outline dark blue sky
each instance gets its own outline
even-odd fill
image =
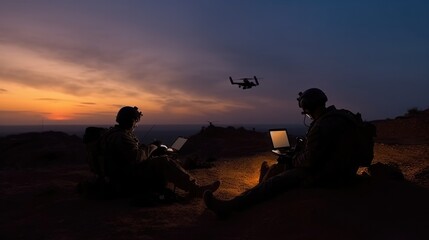
[[[293,123],[302,121],[296,101],[297,93],[311,87],[319,87],[327,93],[330,104],[360,112],[369,120],[393,117],[403,114],[412,107],[423,109],[429,106],[429,1],[219,1],[11,1],[0,0],[0,50],[4,53],[0,57],[0,124],[15,118],[34,116],[55,120],[56,108],[71,109],[60,113],[68,122],[109,122],[120,105],[137,105],[145,111],[145,122],[180,123],[197,123],[209,120],[227,123]],[[248,77],[255,75],[262,78],[260,86],[244,91],[229,84],[228,77]],[[22,89],[29,91],[20,103],[12,108],[7,102],[17,98]],[[40,104],[39,108],[30,107],[36,103]]]

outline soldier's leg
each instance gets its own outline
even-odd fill
[[[270,178],[262,182],[251,189],[230,200],[221,200],[214,197],[211,192],[206,192],[204,195],[204,201],[207,207],[213,211],[219,216],[228,215],[230,212],[247,208],[255,204],[263,201],[288,190],[292,188],[300,186],[302,181],[308,176],[307,172],[301,169],[291,169]]]
[[[159,157],[147,160],[146,166],[150,169],[157,171],[159,171],[162,175],[167,181],[172,183],[176,186],[188,192],[192,192],[195,195],[201,196],[205,190],[209,190],[216,191],[220,184],[219,180],[211,184],[203,186],[198,185],[193,177],[174,160],[170,159],[167,157]]]
[[[265,176],[260,177],[259,183],[263,182],[272,177],[282,173],[285,171],[286,171],[286,165],[281,163],[278,163],[271,165],[266,171],[264,175]]]
[[[264,161],[261,165],[260,169],[259,182],[260,183],[262,182],[270,167],[267,162],[268,161]]]

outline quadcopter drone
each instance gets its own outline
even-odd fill
[[[231,84],[234,85],[236,84],[237,85],[244,90],[244,89],[248,89],[259,85],[258,79],[255,75],[253,78],[244,78],[234,79],[237,80],[241,80],[241,82],[236,82],[231,78],[233,77],[229,77]]]

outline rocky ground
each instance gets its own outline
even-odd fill
[[[290,191],[272,200],[235,214],[225,220],[220,220],[211,212],[206,209],[201,199],[193,199],[152,207],[141,207],[132,199],[92,200],[83,198],[76,191],[76,184],[92,176],[84,160],[84,147],[78,138],[58,133],[31,134],[14,136],[0,139],[0,239],[280,239],[426,239],[429,232],[429,151],[427,111],[421,111],[418,116],[407,116],[396,119],[375,122],[379,131],[375,148],[375,162],[396,164],[402,171],[407,181],[368,179],[346,189],[299,189]],[[192,167],[208,167],[189,170],[201,183],[208,183],[218,178],[223,182],[216,194],[219,198],[228,199],[255,185],[258,180],[259,168],[262,161],[275,162],[275,157],[270,151],[269,141],[266,134],[234,129],[219,129],[207,133],[206,138],[199,136],[188,144],[200,144],[197,148],[206,150],[193,155],[187,154]],[[209,165],[201,165],[208,160]]]

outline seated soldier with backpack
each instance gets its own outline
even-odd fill
[[[264,162],[261,169],[260,183],[249,190],[230,200],[221,200],[214,197],[211,191],[204,192],[204,201],[208,209],[213,211],[220,216],[224,216],[236,210],[243,209],[293,188],[301,187],[330,186],[344,185],[352,181],[355,177],[359,166],[369,166],[373,158],[373,138],[375,134],[375,125],[363,122],[359,114],[354,114],[347,110],[339,110],[332,106],[326,107],[327,98],[324,92],[316,88],[311,88],[299,94],[298,100],[299,106],[307,116],[313,120],[306,135],[306,140],[302,141],[301,147],[296,147],[297,151],[293,155],[284,157],[276,164],[270,167]]]
[[[172,183],[177,187],[189,193],[189,197],[202,197],[205,190],[216,191],[221,183],[218,180],[208,185],[201,186],[174,160],[169,158],[163,149],[153,144],[146,146],[140,145],[138,139],[133,132],[141,118],[142,114],[137,107],[126,106],[120,109],[116,118],[117,125],[99,133],[100,138],[91,142],[87,136],[87,147],[93,150],[88,152],[91,158],[90,163],[91,168],[99,177],[113,185],[119,193],[137,194],[143,192],[161,192],[165,189],[168,182]],[[91,128],[87,129],[86,135]],[[97,128],[92,128],[93,132]]]

